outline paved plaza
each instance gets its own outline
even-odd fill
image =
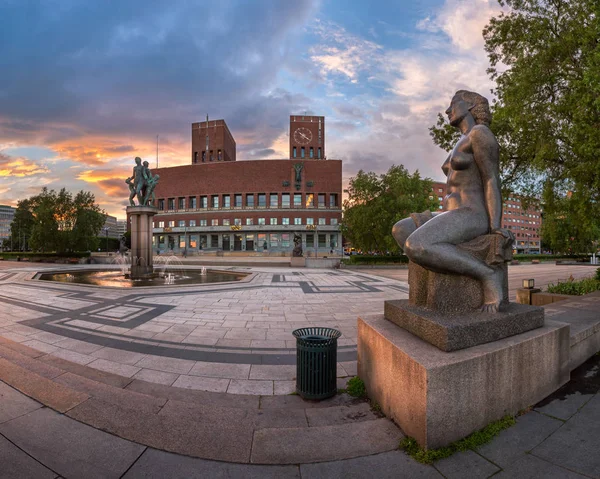
[[[40,266],[14,269],[4,268],[0,274],[0,336],[53,356],[115,374],[177,387],[235,394],[282,395],[293,393],[295,384],[295,341],[291,333],[294,329],[310,326],[333,327],[343,332],[338,344],[338,378],[356,375],[357,316],[382,313],[384,300],[407,298],[407,282],[379,276],[386,273],[403,274],[407,270],[325,270],[228,266],[223,269],[250,273],[243,281],[210,285],[123,289],[105,288],[33,280]],[[511,268],[511,275],[528,276],[547,282],[572,275],[578,277],[593,274],[594,268],[581,266],[529,265]]]
[[[517,420],[517,424],[477,451],[467,451],[431,465],[421,465],[397,448],[403,432],[366,402],[343,394],[322,402],[305,401],[293,394],[295,383],[295,343],[291,332],[299,326],[331,326],[341,331],[337,371],[339,388],[356,373],[356,320],[359,315],[382,313],[384,300],[407,298],[408,286],[385,270],[326,270],[221,266],[249,274],[243,281],[201,286],[119,289],[37,281],[34,273],[51,266],[0,262],[0,465],[0,477],[374,477],[568,477],[600,477],[600,447],[599,356],[595,357],[574,374],[572,382]],[[533,277],[539,282],[593,275],[595,268],[587,266],[522,265],[509,268],[510,278]],[[595,297],[588,302],[574,301],[572,307],[556,303],[546,309],[547,318],[569,316],[569,311],[594,311]],[[573,335],[580,325],[572,324]]]

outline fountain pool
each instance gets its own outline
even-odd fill
[[[168,268],[155,268],[156,273],[151,276],[133,279],[121,269],[117,270],[80,270],[38,273],[35,278],[40,280],[81,284],[122,288],[156,286],[202,284],[238,281],[246,277],[249,273],[243,273],[230,271],[208,270],[204,267],[200,269],[186,269],[176,268],[172,270]]]

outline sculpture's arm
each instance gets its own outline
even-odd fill
[[[143,178],[148,182],[151,178],[152,180],[152,175],[150,169],[148,168],[144,168],[143,171]]]
[[[499,146],[494,136],[486,126],[480,125],[476,125],[471,131],[469,135],[474,158],[479,170],[482,181],[486,208],[489,220],[489,230],[494,233],[499,230],[501,225],[502,203],[499,173]]]

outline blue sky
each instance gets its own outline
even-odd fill
[[[427,131],[458,88],[472,89],[490,97],[491,84],[485,72],[488,65],[480,32],[492,16],[501,12],[496,0],[441,0],[360,2],[347,0],[277,0],[165,1],[45,0],[41,1],[0,0],[0,204],[13,204],[43,187],[91,190],[106,212],[123,218],[126,201],[125,179],[135,156],[154,159],[156,134],[160,135],[160,166],[187,164],[190,160],[190,123],[206,118],[225,118],[238,144],[238,160],[287,157],[289,115],[305,112],[326,116],[327,157],[343,159],[345,180],[361,169],[381,172],[398,163],[440,181],[444,152],[433,145]]]

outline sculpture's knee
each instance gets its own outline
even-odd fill
[[[401,221],[397,221],[399,222],[395,223],[392,229],[392,234],[394,238],[401,248],[403,248],[406,238],[404,238],[403,229],[401,223]]]
[[[415,226],[413,221],[410,217],[399,221],[393,226],[392,230],[392,234],[398,245],[405,251],[405,243],[407,239],[410,235],[415,230]]]
[[[424,242],[414,235],[411,235],[405,242],[404,252],[408,257],[412,261],[416,263],[421,263],[426,254],[426,250]]]

